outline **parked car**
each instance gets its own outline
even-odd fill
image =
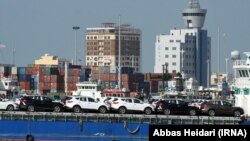
[[[82,110],[89,111],[99,111],[101,113],[107,113],[110,109],[110,108],[106,103],[99,101],[94,101],[96,100],[92,98],[87,96],[69,96],[64,99],[65,106],[66,108],[72,110],[77,113],[81,112]]]
[[[202,113],[206,114],[210,116],[221,115],[229,115],[233,116],[238,117],[244,114],[244,110],[240,107],[234,107],[230,102],[223,100],[212,100],[203,105],[202,109]]]
[[[26,96],[22,98],[21,98],[19,107],[21,111],[22,110],[26,110],[30,112],[37,111],[49,111],[60,112],[64,110],[64,104],[63,104],[60,102],[56,102],[52,101],[52,99],[46,96],[40,95],[28,95],[30,96]]]
[[[28,96],[28,94],[18,94],[20,95],[16,95],[13,97],[13,101],[14,100],[16,104],[20,105],[20,102],[22,98]]]
[[[114,101],[111,107],[113,108],[111,109],[117,111],[121,114],[124,114],[128,112],[126,111],[130,111],[143,112],[148,115],[148,114],[152,114],[153,111],[154,113],[154,108],[151,104],[147,103],[145,103],[142,101],[136,98],[132,98],[128,97],[126,98],[124,97],[119,99],[115,101]]]
[[[159,100],[156,105],[156,111],[162,113],[166,114],[164,115],[177,114],[188,114],[192,116],[194,116],[200,113],[199,110],[200,112],[199,108],[193,106],[189,106],[189,103],[181,99],[162,99],[164,100]]]
[[[189,103],[189,106],[193,106],[198,108],[201,109],[203,108],[201,107],[205,106],[203,105],[209,101],[210,100],[204,99],[196,99]]]
[[[13,101],[6,99],[0,98],[0,110],[13,111],[18,109],[18,105]]]

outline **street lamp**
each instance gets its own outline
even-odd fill
[[[185,75],[184,70],[184,51],[185,53],[184,48],[181,48],[181,53],[182,63],[181,68],[182,66],[180,73],[181,73],[183,78],[184,78],[184,73]]]
[[[167,63],[166,63],[162,65],[162,89],[164,93],[165,87],[165,79],[167,82],[168,78],[168,69],[167,71],[168,67],[167,69],[168,65]]]
[[[217,80],[218,90],[219,90],[220,76],[220,30],[218,26],[218,78],[217,76],[218,82]]]
[[[230,59],[226,58],[225,57],[226,65],[226,82],[228,82],[228,60]]]
[[[81,28],[77,26],[75,26],[71,28],[73,28],[74,31],[75,29],[75,55],[74,64],[78,65],[77,60],[77,30]]]
[[[12,63],[15,67],[15,57],[16,49],[14,47],[12,50],[12,58],[13,56],[12,61]]]
[[[220,29],[218,26],[218,88],[219,90],[220,78]],[[223,35],[224,36],[226,36],[225,32]]]
[[[210,62],[208,58],[207,61],[207,87],[209,92],[210,82],[210,64],[209,66]]]

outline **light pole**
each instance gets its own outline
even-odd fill
[[[77,60],[78,62],[77,57],[77,30],[81,28],[77,26],[75,26],[71,28],[73,28],[74,31],[75,29],[75,55],[74,64],[78,65]]]
[[[121,32],[120,34],[121,30],[121,26],[120,28],[121,24],[121,18],[119,14],[119,25],[118,29],[119,27],[118,32],[118,41],[119,39],[118,44],[119,49],[118,54],[119,58],[118,56],[118,88],[120,91],[121,87],[121,38],[120,36]]]
[[[16,49],[14,47],[12,50],[12,55],[13,59],[12,57],[12,63],[14,67],[15,65],[15,57]]]
[[[207,59],[207,87],[209,92],[210,82],[210,67],[209,63],[210,63],[209,59]]]
[[[228,82],[228,60],[230,59],[226,58],[225,57],[226,65],[226,82]]]
[[[218,82],[217,80],[218,89],[219,91],[220,77],[220,29],[218,26],[218,78],[217,76]]]
[[[182,67],[180,72],[182,75],[183,80],[184,78],[184,73],[185,75],[184,70],[184,52],[185,52],[183,48],[181,50],[182,63],[181,67]]]

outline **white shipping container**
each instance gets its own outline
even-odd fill
[[[12,67],[11,70],[11,74],[17,74],[17,67]]]
[[[0,66],[0,74],[3,74],[4,72],[4,66]]]

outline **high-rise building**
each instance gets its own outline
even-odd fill
[[[111,70],[111,72],[117,72],[117,68],[119,65],[119,47],[120,49],[120,62],[121,68],[127,67],[128,68],[133,68],[135,72],[141,72],[141,30],[137,28],[133,28],[131,25],[125,24],[105,23],[101,23],[101,27],[91,28],[87,28],[86,35],[86,66],[93,67],[109,67]],[[119,27],[120,24],[120,29]]]
[[[175,28],[171,30],[169,35],[160,35],[156,36],[155,51],[155,60],[154,73],[163,73],[163,67],[166,66],[167,71],[170,73],[181,73],[183,77],[187,79],[192,78],[197,80],[199,85],[206,87],[208,82],[210,72],[211,56],[211,39],[208,35],[207,30],[201,28],[203,27],[207,10],[205,9],[201,9],[200,5],[198,0],[190,0],[188,8],[183,10],[182,16],[184,21],[185,28],[181,29]]]

